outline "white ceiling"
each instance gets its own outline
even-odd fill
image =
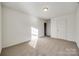
[[[73,13],[74,13],[76,8],[77,4],[76,2],[4,2],[3,5],[4,5],[17,10],[28,13],[31,15],[42,18],[47,19],[54,17],[58,17],[59,16],[68,14]],[[46,12],[43,11],[43,7],[44,8],[47,7],[48,9],[48,11]]]

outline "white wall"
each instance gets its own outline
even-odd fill
[[[76,20],[75,18],[76,22],[76,42],[79,49],[79,6],[77,7],[76,16]]]
[[[75,32],[76,32],[75,29],[75,13],[72,14],[67,16],[67,26],[66,24],[67,28],[67,40],[74,41],[75,41],[75,35],[76,37]]]
[[[1,2],[0,4],[0,52],[1,54],[2,44],[1,46],[2,41],[1,43],[2,37],[2,29],[1,31],[2,27],[1,15]]]
[[[74,13],[72,14],[67,15],[54,18],[51,19],[51,37],[59,38],[71,41],[75,40],[74,39],[74,28],[75,30],[74,26],[75,28],[74,23],[74,17],[75,19]]]
[[[41,21],[37,22],[40,24],[38,25],[39,31],[39,37],[45,36],[44,35],[44,24],[46,21],[42,19],[38,19]]]
[[[42,36],[43,34],[43,29],[42,31],[43,27],[43,23],[44,21],[37,18],[29,15],[21,12],[19,11],[17,11],[13,9],[3,6],[3,35],[2,46],[3,48],[6,47],[14,45],[20,43],[25,42],[31,39],[31,27],[38,29],[39,33],[39,36]]]

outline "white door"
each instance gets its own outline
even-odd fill
[[[56,19],[57,29],[57,38],[66,39],[66,18],[64,17],[60,17]]]
[[[57,27],[56,24],[57,26],[56,21],[55,19],[51,19],[51,37],[56,38],[57,38]]]

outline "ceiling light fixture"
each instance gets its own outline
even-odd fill
[[[43,11],[48,11],[48,8],[44,8]]]

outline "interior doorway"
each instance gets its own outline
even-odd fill
[[[47,23],[44,23],[44,36],[47,36]]]

